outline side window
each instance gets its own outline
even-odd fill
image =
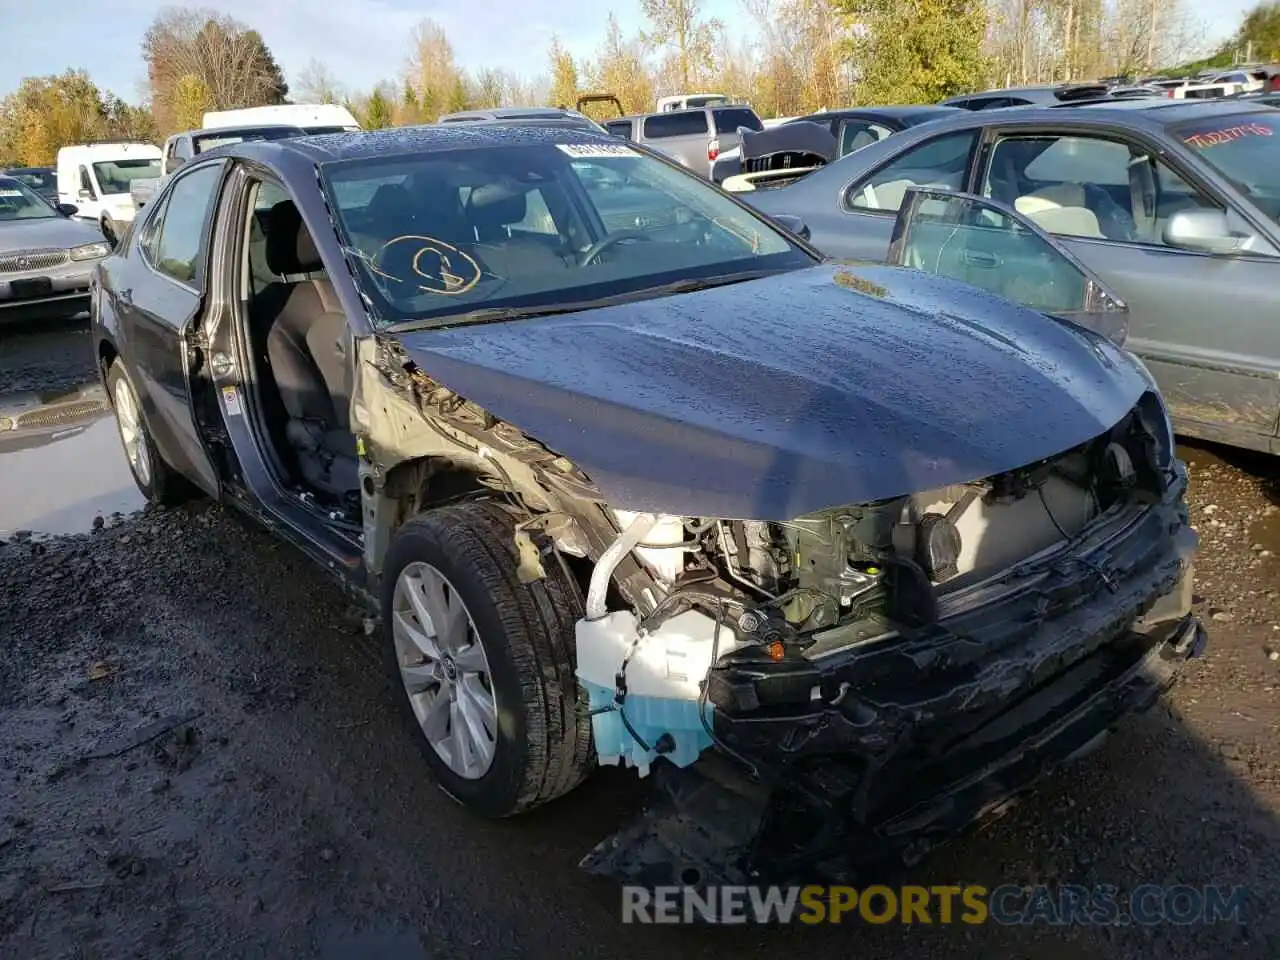
[[[165,209],[157,221],[158,236],[149,250],[152,262],[156,269],[184,283],[194,283],[200,280],[200,255],[204,247],[207,215],[214,200],[222,173],[222,164],[213,164],[197,170],[175,182],[169,192]]]
[[[1220,208],[1142,146],[1099,137],[1057,136],[1000,139],[992,151],[983,194],[1007,204],[1051,234],[1131,242],[1162,244],[1165,225],[1174,213],[1193,208]]]
[[[87,191],[91,200],[96,200],[97,198],[87,167],[82,164],[79,168],[79,178],[80,184],[79,189],[82,191]]]
[[[137,246],[149,262],[155,263],[155,253],[156,245],[159,235],[159,227],[163,220],[168,204],[167,194],[158,203],[154,204],[154,210],[150,206],[146,209],[149,215],[145,223],[141,225],[141,229],[133,231],[138,238]]]
[[[178,159],[186,160],[192,158],[192,151],[190,142],[185,136],[176,140],[175,155]]]
[[[892,131],[888,128],[870,121],[852,121],[843,125],[840,131],[839,156],[845,156],[891,135]]]
[[[736,133],[741,126],[754,131],[759,131],[764,129],[762,121],[751,108],[734,108],[732,109],[718,109],[713,112],[715,123],[716,131],[720,133]]]
[[[968,161],[977,137],[977,131],[963,131],[932,139],[909,150],[852,188],[846,196],[846,206],[856,210],[896,212],[901,205],[905,191],[912,186],[925,186],[956,191],[963,190]]]
[[[643,138],[648,139],[658,139],[670,137],[704,134],[708,132],[707,110],[693,110],[647,116],[643,122]]]
[[[287,192],[276,183],[264,181],[254,185],[254,201],[248,226],[247,247],[249,282],[249,293],[253,296],[258,296],[271,284],[280,280],[271,269],[266,256],[267,233],[271,211],[277,203],[289,199]]]
[[[610,134],[621,137],[628,140],[632,139],[632,126],[631,121],[613,121],[605,123],[605,127]]]
[[[510,229],[512,233],[520,232],[555,236],[559,234],[554,221],[540,190],[536,188],[531,190],[525,195],[526,205],[525,217],[520,221],[511,225]]]
[[[922,193],[904,207],[889,255],[889,262],[956,279],[1040,311],[1062,315],[1097,314],[1089,325],[1110,336],[1124,329],[1123,306],[1098,280],[1018,219],[973,197]]]

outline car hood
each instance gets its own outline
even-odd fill
[[[104,238],[95,226],[88,223],[58,216],[44,219],[35,219],[0,221],[0,251],[43,248],[67,248],[100,241]]]
[[[616,508],[691,516],[784,520],[824,508],[866,502],[989,476],[1040,460],[1095,437],[1120,420],[1149,385],[1123,352],[1099,336],[963,285],[909,269],[825,265],[740,284],[552,317],[399,334],[398,339],[422,371],[580,466]]]

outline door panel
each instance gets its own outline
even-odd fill
[[[1163,233],[1172,215],[1182,209],[1222,209],[1221,204],[1176,170],[1154,145],[1133,138],[1082,131],[1069,134],[1021,129],[996,135],[982,183],[991,196],[1013,189],[1020,211],[1036,194],[1045,198],[1031,216],[1128,303],[1129,313],[1128,348],[1141,357],[1156,378],[1179,432],[1267,450],[1276,433],[1280,406],[1280,332],[1276,331],[1274,290],[1280,279],[1280,258],[1263,238],[1256,237],[1244,255],[1214,255],[1169,246]],[[1067,226],[1055,204],[1075,204],[1076,227]],[[1091,231],[1078,229],[1080,215],[1093,214],[1098,227]],[[1067,186],[1076,188],[1080,200],[1065,200]]]
[[[1124,297],[1130,308],[1130,335],[1127,347],[1142,358],[1158,382],[1179,432],[1240,444],[1237,433],[1275,437],[1280,405],[1280,331],[1277,327],[1274,292],[1280,283],[1280,258],[1220,257],[1167,248],[1062,238],[1062,243]]]
[[[917,189],[909,190],[898,216],[888,262],[958,280],[1032,309],[1079,323],[1123,346],[1126,338],[1125,304],[1056,242],[1023,217],[993,201],[968,194]]]
[[[159,453],[169,464],[215,496],[219,489],[218,479],[194,419],[190,379],[195,360],[187,336],[201,315],[210,219],[225,164],[204,165],[175,178],[154,213],[134,236],[129,254],[128,287],[117,292],[118,314],[125,346],[122,351]]]

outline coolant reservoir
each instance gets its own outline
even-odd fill
[[[634,551],[635,555],[667,584],[673,583],[683,569],[685,551],[677,546],[684,541],[684,525],[681,517],[663,516],[645,537],[645,542],[656,545],[652,547],[637,547]],[[633,512],[617,510],[613,512],[621,530],[626,530],[637,515]]]
[[[679,766],[689,766],[712,742],[698,711],[699,686],[709,670],[715,638],[715,620],[699,612],[689,610],[666,621],[654,632],[638,637],[636,616],[630,611],[615,611],[596,621],[580,620],[576,625],[577,675],[588,693],[599,763],[615,765],[621,762],[637,767],[641,776],[647,776],[651,762],[660,755]],[[732,629],[720,626],[719,655],[740,646]],[[616,701],[617,680],[625,659],[626,698],[620,706]],[[712,704],[705,705],[706,723],[712,724]]]

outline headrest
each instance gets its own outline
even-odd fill
[[[266,262],[274,275],[284,276],[317,272],[324,268],[313,240],[303,221],[300,213],[292,200],[284,200],[274,205],[271,209],[267,227]]]
[[[366,216],[373,221],[381,221],[388,220],[392,222],[408,215],[411,199],[409,193],[402,184],[386,183],[376,189],[366,208]]]
[[[1015,202],[1016,211],[1027,215],[1049,209],[1061,207],[1087,207],[1084,188],[1080,183],[1064,182],[1043,188],[1018,198]]]
[[[512,181],[498,181],[479,186],[472,190],[467,201],[467,209],[472,221],[480,221],[487,225],[495,225],[506,226],[519,223],[524,220],[527,212],[527,191],[520,185]]]

